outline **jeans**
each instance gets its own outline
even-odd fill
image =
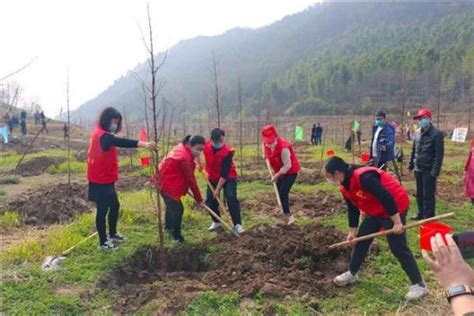
[[[416,186],[416,197],[418,209],[417,217],[421,219],[429,218],[435,216],[436,199],[435,199],[437,178],[432,176],[430,172],[415,172]]]
[[[108,195],[102,196],[96,201],[97,208],[96,219],[96,227],[98,232],[100,243],[101,245],[107,241],[106,226],[106,218],[108,212],[109,235],[114,236],[117,232],[116,228],[117,226],[120,204],[117,195],[114,190],[113,193]]]
[[[241,216],[240,205],[239,201],[237,197],[237,183],[235,179],[230,179],[225,182],[223,188],[225,197],[234,226],[241,223]],[[219,203],[216,198],[215,200],[209,187],[207,187],[206,200],[206,204],[220,217]],[[211,185],[215,189],[217,185],[218,181],[214,181],[210,180]],[[214,222],[218,222],[217,218],[211,217]]]
[[[277,186],[280,198],[282,205],[283,213],[286,214],[290,214],[289,203],[289,193],[292,187],[295,182],[297,175],[298,174],[294,174],[290,175],[284,175],[278,178],[277,182]]]

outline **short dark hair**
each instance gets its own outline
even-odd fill
[[[119,120],[117,128],[117,133],[121,131],[122,127],[122,116],[120,112],[116,109],[112,107],[106,107],[101,113],[99,117],[99,126],[104,130],[109,131],[112,119],[117,119]]]
[[[343,172],[346,173],[349,167],[349,165],[341,158],[337,156],[333,156],[326,161],[324,165],[326,172],[333,174],[337,171]]]
[[[215,128],[211,131],[210,135],[210,139],[211,137],[212,142],[217,143],[220,141],[221,137],[225,136],[225,131],[219,128]]]
[[[376,112],[375,115],[376,116],[382,116],[385,120],[386,116],[386,113],[384,111],[380,110]]]
[[[194,146],[200,144],[200,145],[204,145],[205,143],[205,139],[203,136],[197,135],[191,136],[193,135],[188,135],[182,140],[182,144],[184,145],[189,144],[190,146]]]

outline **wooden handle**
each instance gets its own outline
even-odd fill
[[[81,244],[85,242],[90,239],[96,235],[97,235],[97,232],[94,232],[94,233],[88,236],[71,247],[61,253],[61,256],[65,256],[69,254],[72,250]]]
[[[277,201],[278,206],[281,208],[282,208],[281,198],[280,197],[276,183],[273,180],[272,182],[274,189]],[[271,178],[272,179],[274,175],[273,173],[268,159],[265,159],[268,171],[269,171]]]
[[[360,237],[356,238],[351,241],[346,241],[334,244],[329,246],[329,249],[332,249],[350,245],[353,243],[355,243],[366,240],[381,236],[387,235],[393,233],[393,227],[392,229],[380,232],[374,233]],[[455,216],[454,212],[452,212],[430,218],[404,225],[404,228],[407,229],[415,227],[420,226],[426,223],[451,217]]]
[[[207,184],[209,188],[213,194],[214,195],[215,195],[215,191],[209,179],[207,172],[200,170],[201,174],[202,173],[206,180]],[[219,205],[223,210],[227,210],[224,204],[217,195],[216,198],[216,199]]]
[[[212,209],[205,204],[203,205],[204,209],[205,209],[214,217],[228,230],[236,237],[240,237],[238,233],[229,226],[226,222],[222,220],[222,218],[215,213]],[[194,197],[191,192],[188,192],[189,195],[194,198]]]

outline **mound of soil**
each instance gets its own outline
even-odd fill
[[[87,190],[85,186],[72,183],[71,185],[63,184],[59,184],[52,186],[42,187],[35,190],[30,190],[20,195],[15,197],[15,200],[8,202],[6,209],[19,212],[21,214],[24,224],[37,226],[48,225],[66,222],[91,208],[87,200]]]
[[[328,192],[314,191],[315,192],[305,193],[298,192],[294,193],[290,193],[290,211],[297,216],[305,216],[313,219],[316,217],[327,217],[332,215],[337,211],[343,210],[345,207],[342,197],[336,196]],[[278,216],[282,213],[277,204],[275,194],[272,192],[261,194],[255,199],[248,199],[241,202],[242,206],[242,210],[250,212],[269,214],[273,216]]]
[[[135,191],[143,189],[146,182],[149,181],[149,177],[143,176],[125,176],[120,178],[118,182],[116,184],[116,189],[119,191]]]
[[[47,168],[53,165],[57,166],[58,165],[66,161],[66,158],[62,157],[38,157],[28,161],[24,162],[18,166],[16,172],[23,176],[35,176],[40,175],[45,172],[46,172]]]
[[[307,297],[320,298],[334,295],[336,289],[331,283],[332,277],[346,269],[350,255],[350,250],[328,250],[329,245],[344,239],[344,234],[334,229],[314,224],[303,227],[294,225],[273,227],[266,225],[260,225],[245,233],[238,240],[231,236],[219,236],[194,248],[190,247],[167,250],[166,279],[160,273],[161,263],[158,248],[149,246],[139,249],[130,259],[116,269],[99,283],[105,288],[112,289],[119,297],[113,307],[118,314],[131,314],[151,300],[157,299],[160,303],[156,314],[175,313],[184,309],[188,302],[197,297],[205,290],[213,290],[219,292],[236,291],[244,297],[254,297],[258,292],[267,297],[282,298],[288,296],[295,298]],[[207,249],[213,249],[212,253]]]

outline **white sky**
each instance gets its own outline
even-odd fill
[[[73,109],[96,96],[127,71],[146,59],[138,24],[146,31],[146,3],[150,2],[154,30],[156,34],[155,41],[160,51],[172,46],[181,40],[201,35],[216,35],[234,27],[258,27],[267,25],[289,14],[295,13],[303,10],[319,0],[149,0],[0,0],[0,78],[26,64],[36,57],[32,66],[6,81],[0,82],[0,86],[9,81],[14,81],[20,84],[23,90],[19,105],[29,104],[33,101],[41,104],[48,116],[57,115],[66,102],[66,80],[68,66],[70,75],[70,105]]]

